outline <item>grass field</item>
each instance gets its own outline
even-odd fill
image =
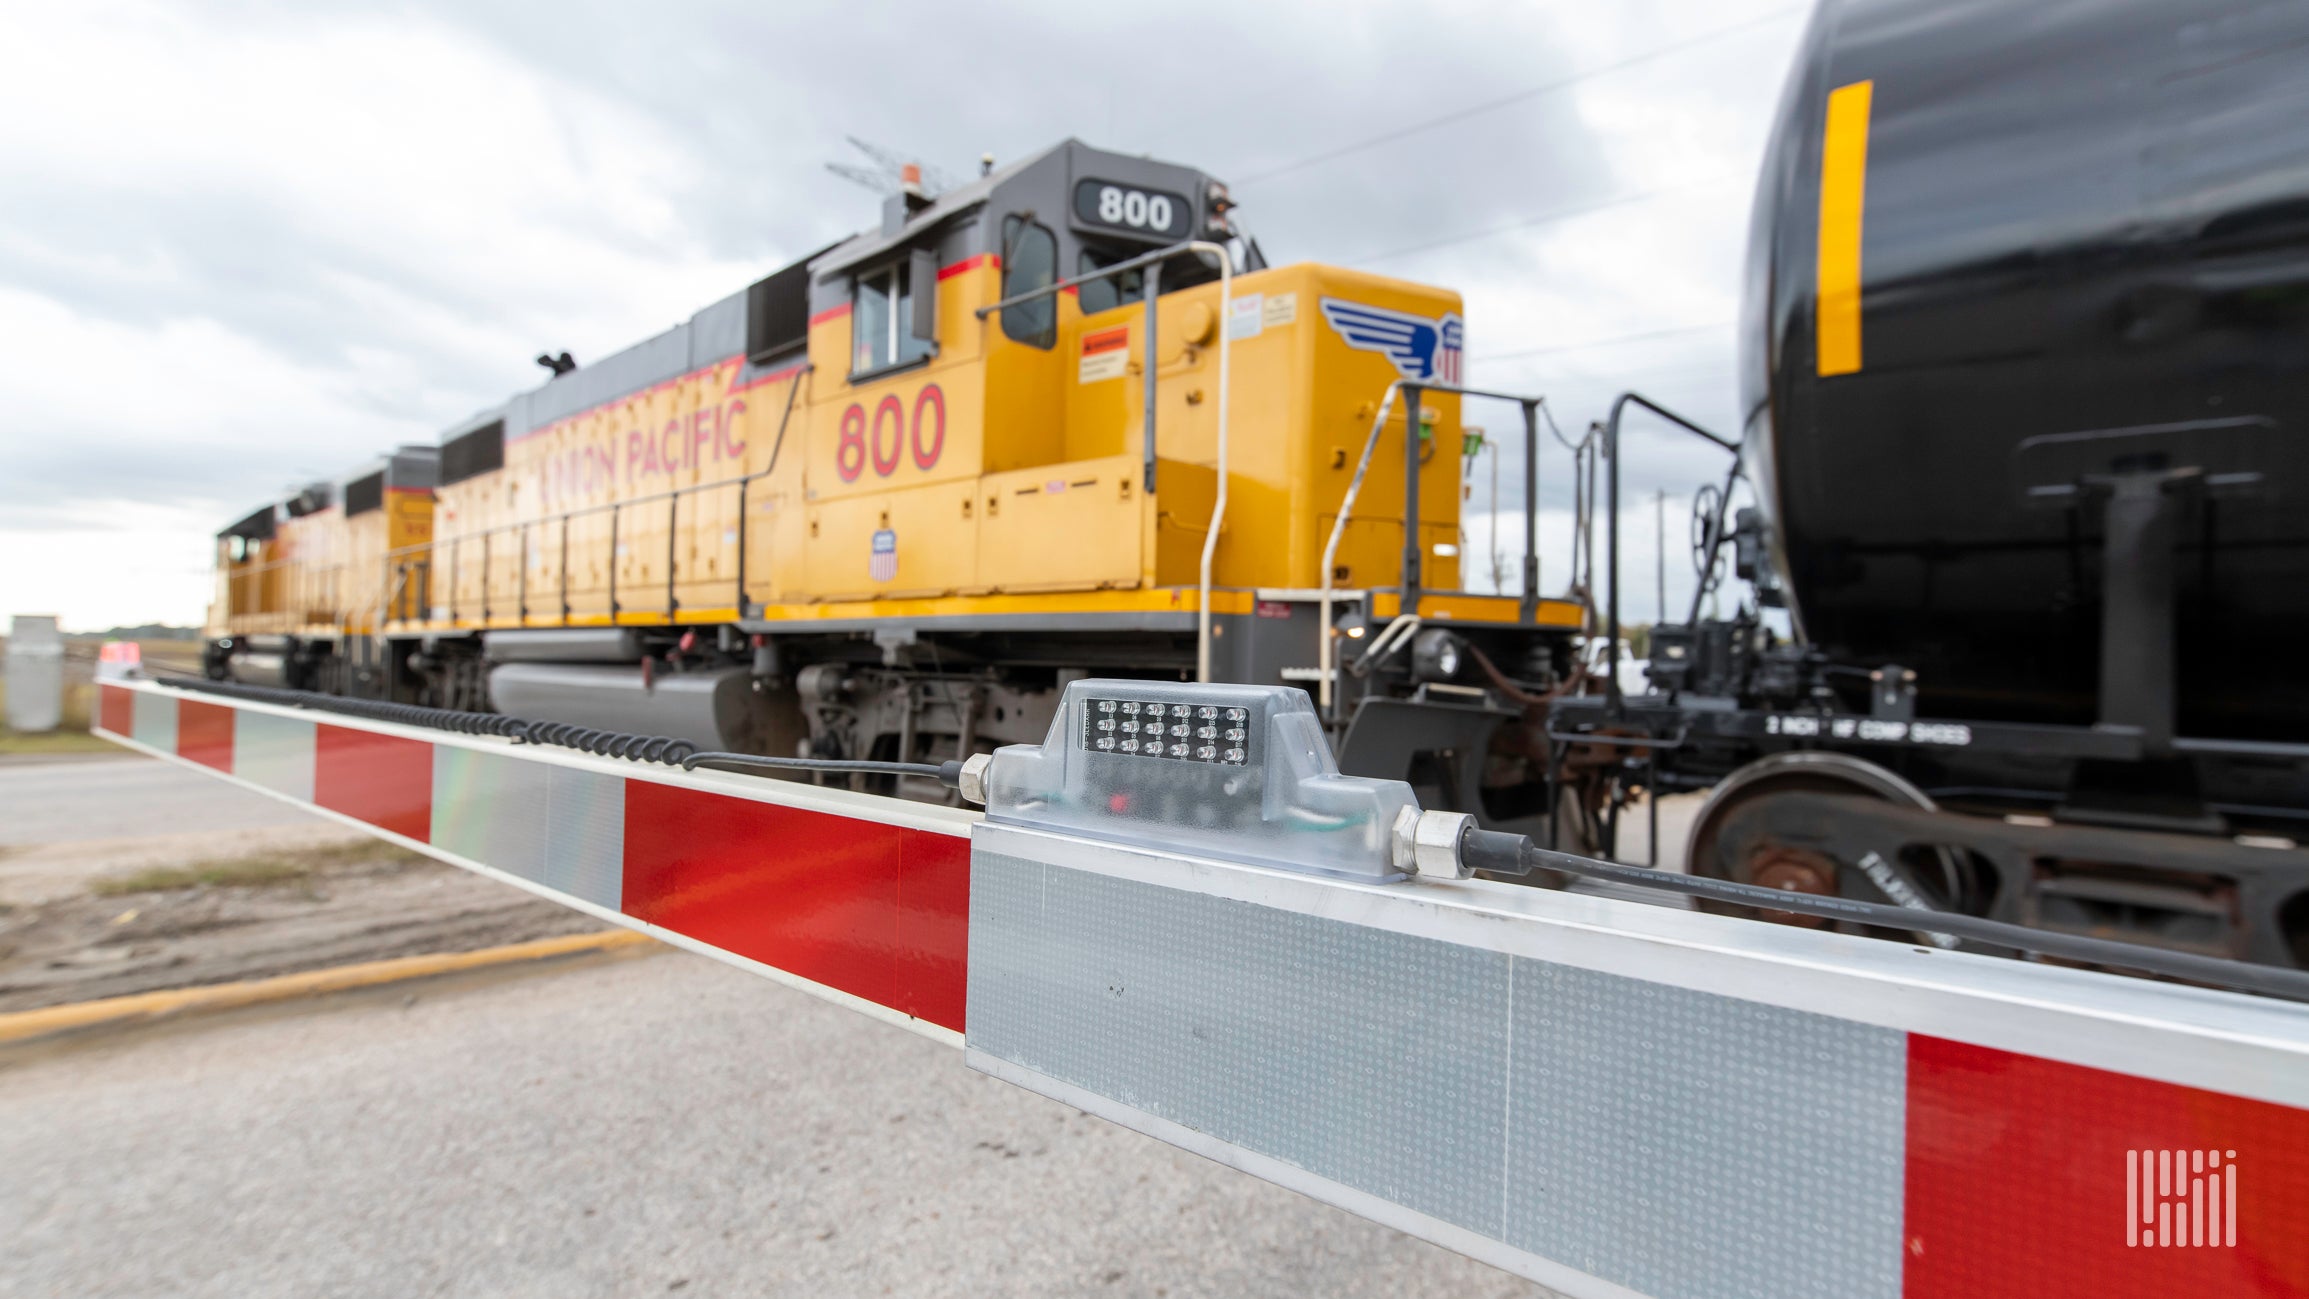
[[[184,866],[150,868],[125,875],[105,877],[90,884],[90,893],[104,898],[200,887],[247,888],[294,884],[346,867],[400,866],[425,860],[421,854],[386,843],[364,840],[357,842],[261,853],[247,856],[203,861]]]

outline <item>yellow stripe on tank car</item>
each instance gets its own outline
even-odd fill
[[[1816,286],[1816,336],[1817,374],[1822,377],[1854,373],[1861,369],[1861,256],[1868,139],[1873,81],[1860,81],[1834,89],[1828,97],[1823,138]]]

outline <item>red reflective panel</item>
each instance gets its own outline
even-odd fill
[[[1911,1034],[1909,1048],[1904,1296],[1908,1299],[2007,1295],[2062,1299],[2309,1296],[2309,1111]],[[2148,1152],[2149,1185],[2142,1185],[2142,1151]],[[2227,1243],[2233,1202],[2235,1245]]]
[[[133,696],[130,690],[116,686],[100,686],[100,724],[104,730],[123,736],[131,735],[133,728]]]
[[[316,725],[314,803],[422,842],[429,842],[432,777],[432,744],[422,741],[324,724]]]
[[[626,781],[624,913],[886,1007],[958,1028],[960,1024],[960,907],[966,903],[966,877],[956,890],[954,850],[928,841],[948,838],[828,813],[785,807],[634,779]],[[952,839],[966,871],[967,842]]]
[[[186,699],[178,701],[177,756],[229,773],[232,769],[234,730],[234,711],[228,707]]]
[[[917,1017],[962,1032],[964,1025],[968,931],[970,844],[966,838],[930,833],[911,833],[902,847],[898,952],[901,970],[902,1009]]]

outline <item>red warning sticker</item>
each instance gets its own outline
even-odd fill
[[[1129,357],[1129,327],[1125,325],[1086,333],[1082,337],[1078,381],[1084,384],[1120,378],[1127,372]]]

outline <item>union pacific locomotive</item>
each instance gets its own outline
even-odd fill
[[[556,376],[364,471],[259,509],[221,534],[207,671],[215,678],[506,714],[761,753],[929,761],[1043,737],[1065,682],[1084,675],[1310,684],[1323,674],[1321,589],[1333,589],[1337,640],[1391,647],[1336,683],[1349,769],[1415,779],[1435,806],[1466,806],[1498,825],[1542,812],[1545,762],[1501,688],[1535,699],[1573,679],[1582,602],[1457,592],[1462,320],[1456,293],[1332,266],[1272,266],[1234,227],[1227,187],[1197,170],[1067,143],[939,195],[910,186],[887,201],[878,227],[810,255],[629,350]],[[1405,742],[1405,717],[1432,722]]]

